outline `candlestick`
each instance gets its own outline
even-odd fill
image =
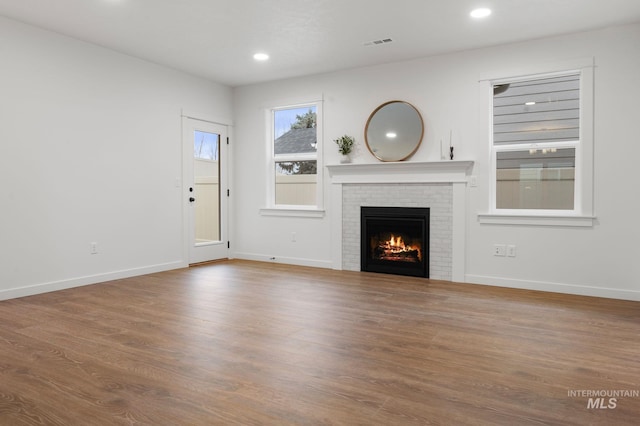
[[[452,130],[450,130],[450,160],[453,160],[454,156],[454,148],[452,144]]]

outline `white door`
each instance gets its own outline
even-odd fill
[[[186,224],[188,264],[194,264],[228,257],[227,214],[227,127],[216,123],[183,117],[183,160],[184,204]]]

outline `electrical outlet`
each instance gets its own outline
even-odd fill
[[[493,249],[493,255],[496,256],[506,256],[506,246],[503,244],[494,244]]]
[[[91,242],[90,245],[90,254],[97,254],[98,252],[98,246],[97,242]]]
[[[514,245],[508,245],[507,247],[507,251],[506,253],[508,257],[516,257],[516,246]]]
[[[291,240],[292,242],[296,242],[297,240],[296,232],[292,232],[291,235]]]

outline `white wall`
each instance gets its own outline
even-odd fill
[[[324,97],[324,164],[337,164],[340,157],[332,140],[346,133],[358,138],[355,162],[375,162],[364,146],[363,130],[369,113],[382,102],[397,98],[411,102],[422,112],[426,126],[425,143],[410,161],[439,160],[439,139],[446,139],[452,128],[457,159],[475,160],[478,188],[469,188],[466,280],[472,282],[640,300],[639,228],[635,219],[640,203],[633,173],[640,154],[636,125],[640,110],[640,24],[424,59],[238,88],[233,91],[227,87],[0,17],[0,94],[0,299],[183,266],[182,189],[175,185],[181,174],[181,109],[234,124],[232,194],[232,246],[235,256],[307,265],[330,267],[332,240],[342,236],[331,234],[331,209],[326,171],[324,177],[326,214],[321,218],[263,217],[258,210],[266,204],[265,178],[267,165],[265,107]],[[594,228],[577,228],[480,225],[476,215],[488,209],[488,133],[478,80],[489,77],[509,77],[532,67],[592,56],[596,60],[595,161],[595,211],[598,219]],[[493,243],[517,244],[517,258],[497,258],[491,255]],[[89,255],[89,243],[97,241],[99,254]]]
[[[0,299],[14,297],[158,270],[184,266],[182,228],[181,149],[181,110],[194,111],[210,118],[231,120],[231,89],[214,83],[53,33],[0,18],[0,61],[2,65],[0,84]],[[98,254],[89,254],[90,242],[98,242]]]
[[[640,25],[627,26],[417,60],[243,87],[234,89],[234,118],[237,124],[235,147],[235,211],[237,227],[233,245],[236,256],[266,260],[275,256],[276,261],[329,267],[331,239],[341,237],[330,233],[332,209],[325,189],[326,215],[322,218],[289,218],[261,216],[258,210],[266,204],[265,181],[267,162],[265,109],[290,100],[315,100],[320,92],[324,98],[324,164],[338,164],[339,156],[332,140],[346,133],[356,137],[358,145],[354,162],[376,162],[364,145],[363,129],[370,112],[384,101],[399,99],[413,103],[423,113],[426,129],[424,144],[409,161],[439,161],[440,139],[447,140],[452,129],[456,159],[476,161],[473,172],[478,178],[478,187],[468,189],[469,204],[467,233],[466,280],[470,282],[640,300],[639,231],[635,218],[640,207],[640,200],[633,175],[640,153],[636,123],[640,114]],[[478,224],[477,214],[488,212],[489,144],[485,105],[479,79],[509,77],[587,57],[595,57],[595,210],[598,222],[591,228],[541,227]],[[517,258],[498,258],[491,255],[494,243],[517,244]],[[291,232],[296,232],[297,242],[291,242]],[[330,182],[325,173],[325,188]]]

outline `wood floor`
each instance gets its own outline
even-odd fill
[[[229,261],[24,298],[0,302],[0,425],[103,425],[134,424],[157,425],[421,425],[637,425],[640,420],[640,396],[617,397],[612,408],[593,408],[596,398],[575,391],[640,390],[640,303],[504,289],[368,273],[336,271],[243,261]],[[603,407],[612,403],[606,395]]]

